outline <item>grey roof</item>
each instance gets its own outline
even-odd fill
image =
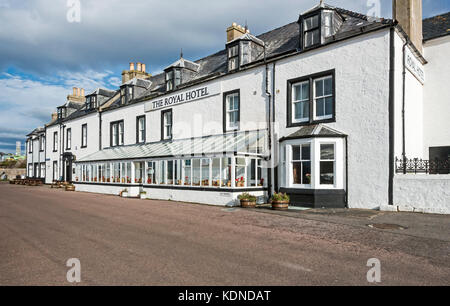
[[[450,34],[450,12],[429,18],[423,20],[423,38],[425,41],[436,38],[442,37]]]
[[[191,61],[187,60],[182,57],[181,58],[164,69],[165,70],[171,68],[185,68],[194,71],[198,71],[200,65]]]
[[[101,151],[99,151],[80,159],[76,162],[87,162],[113,160],[140,159],[191,156],[198,156],[219,154],[221,155],[225,152],[231,152],[239,154],[253,154],[263,156],[263,151],[265,147],[266,130],[259,130],[257,131],[249,131],[209,136],[205,137],[183,139],[171,141],[164,141],[142,145],[136,145],[107,148]]]
[[[39,127],[35,129],[32,132],[25,136],[28,136],[26,137],[35,136],[39,134],[44,132],[45,131],[44,127]]]
[[[315,124],[317,125],[312,125],[304,126],[300,127],[297,131],[287,136],[280,139],[280,142],[291,139],[307,138],[322,137],[343,137],[347,136],[346,134],[338,131],[327,126],[323,124]]]
[[[152,81],[151,80],[136,78],[134,78],[123,84],[121,85],[131,85],[141,87],[147,89],[151,87]]]
[[[111,90],[100,88],[98,88],[91,93],[85,96],[98,95],[99,95],[107,97],[113,97],[115,95],[116,91],[115,90]]]

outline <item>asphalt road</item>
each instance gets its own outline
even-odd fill
[[[450,220],[448,216],[439,216],[366,212],[307,212],[275,213],[263,210],[228,209],[220,207],[160,201],[125,199],[114,196],[67,192],[46,187],[30,187],[0,184],[0,285],[68,285],[66,261],[70,258],[79,258],[81,265],[81,285],[354,285],[369,285],[366,278],[368,258],[378,258],[381,263],[381,285],[450,285]],[[405,230],[380,230],[367,227],[366,222],[374,222],[379,217],[410,224],[410,228]]]

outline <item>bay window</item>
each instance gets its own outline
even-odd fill
[[[308,143],[306,144],[292,146],[292,153],[293,185],[311,185],[311,151],[310,144]]]
[[[335,179],[335,144],[321,144],[320,147],[320,184],[325,185],[334,185]]]

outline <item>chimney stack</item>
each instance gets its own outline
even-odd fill
[[[146,73],[146,66],[144,63],[138,62],[135,67],[135,63],[130,63],[130,70],[124,70],[122,73],[122,84],[126,83],[134,78],[143,79],[150,79],[151,75],[152,74]],[[136,66],[136,71],[135,69]]]
[[[400,25],[407,34],[414,45],[420,52],[423,52],[423,48],[422,44],[423,40],[422,23],[422,0],[393,0],[393,19],[398,21]]]
[[[53,112],[51,116],[53,122],[54,121],[58,118],[56,117],[58,117],[57,112]]]
[[[238,25],[235,23],[234,23],[229,27],[228,27],[226,31],[227,35],[227,43],[236,39],[247,33],[249,33],[249,30],[246,29],[240,25]]]
[[[85,90],[82,88],[73,87],[73,91],[72,95],[68,95],[67,98],[68,101],[78,103],[84,103],[85,101]]]

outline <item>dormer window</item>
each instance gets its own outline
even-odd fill
[[[181,83],[181,71],[178,69],[171,69],[166,72],[166,90],[169,91],[176,89]]]
[[[319,16],[318,14],[307,18],[303,20],[303,26],[304,48],[307,48],[316,45],[320,43],[320,35]]]
[[[298,22],[300,26],[300,48],[305,49],[317,46],[326,43],[328,38],[336,34],[344,21],[344,17],[337,11],[333,8],[322,3],[321,4],[301,15]]]
[[[59,108],[58,109],[58,119],[64,119],[66,116],[66,109],[65,107],[61,107]]]
[[[91,96],[87,98],[86,102],[86,106],[87,110],[93,109],[97,107],[97,97],[95,96]]]
[[[121,88],[121,104],[123,105],[127,103],[133,99],[133,97],[134,91],[132,86],[125,86]]]
[[[229,47],[228,48],[228,71],[233,71],[238,69],[239,67],[239,45],[237,44]]]

